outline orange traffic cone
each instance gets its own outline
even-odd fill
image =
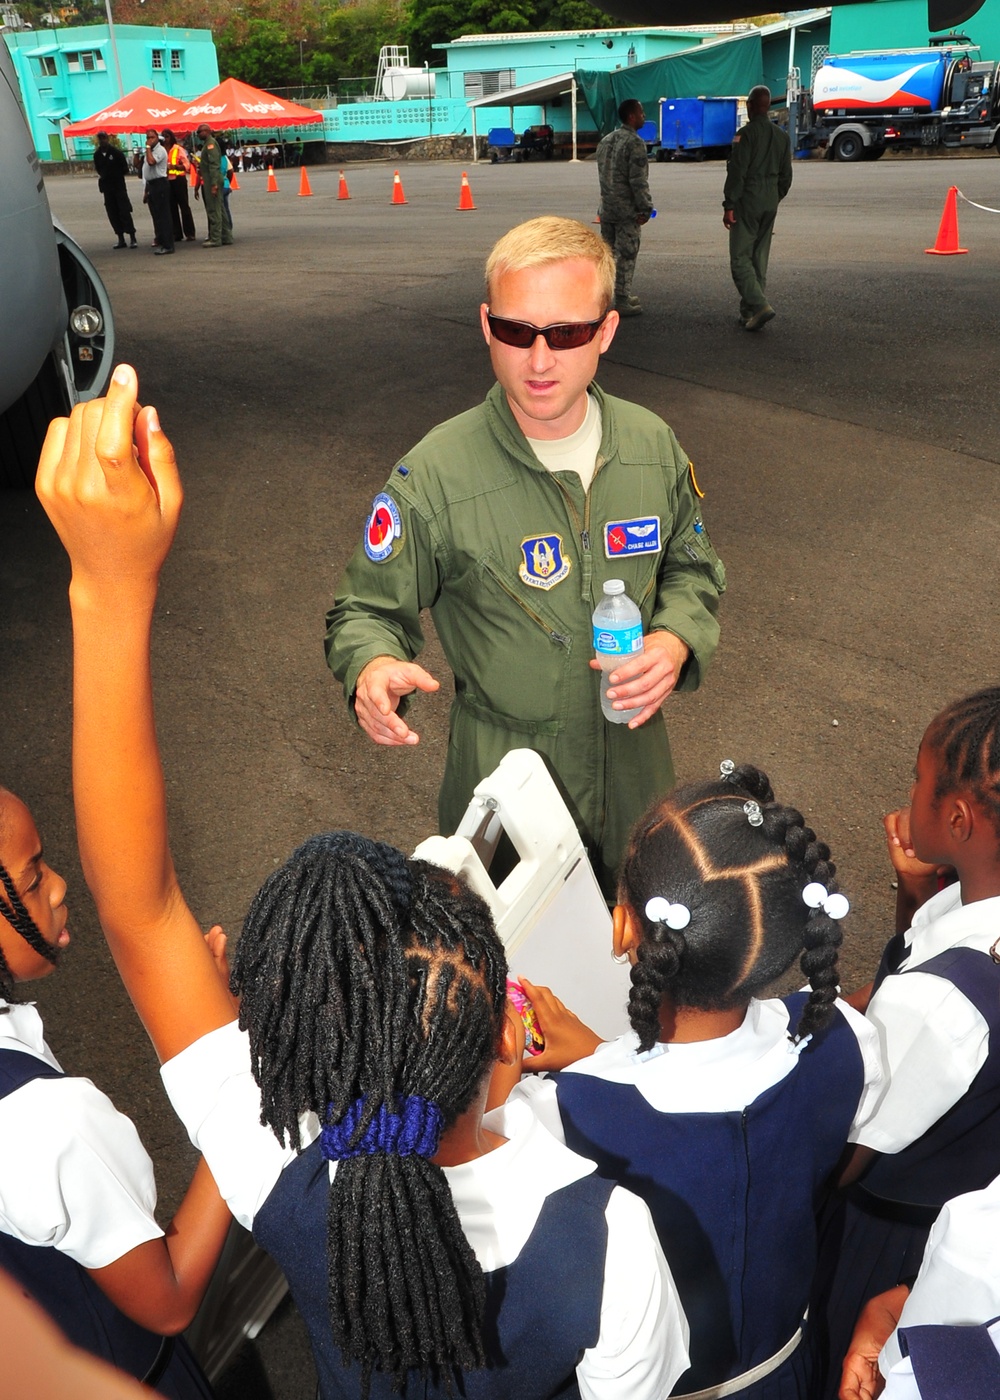
[[[476,207],[473,201],[471,190],[466,172],[462,172],[460,192],[460,201],[457,207],[457,211],[475,210]]]
[[[266,192],[279,192],[279,188],[274,173],[273,166],[268,165],[268,176]]]
[[[951,186],[947,194],[936,240],[934,247],[925,249],[925,253],[941,255],[964,254],[970,250],[958,246],[959,241],[957,207],[957,186]]]
[[[311,196],[312,192],[308,176],[306,167],[301,165],[300,182],[300,187],[298,193],[300,197]]]
[[[398,169],[394,173],[392,197],[391,203],[394,205],[402,205],[407,204]]]
[[[347,200],[351,198],[348,188],[344,172],[340,170],[339,175],[338,200]]]
[[[237,180],[235,168],[230,170],[230,188],[231,192],[239,191],[240,187]]]

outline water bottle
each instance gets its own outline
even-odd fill
[[[603,585],[604,596],[593,613],[593,635],[595,654],[602,670],[600,689],[601,708],[605,719],[614,724],[625,724],[641,713],[641,707],[630,710],[615,710],[607,697],[608,676],[628,657],[643,651],[642,617],[639,608],[626,594],[624,581],[610,578]]]

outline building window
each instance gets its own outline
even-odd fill
[[[173,49],[170,52],[170,66],[172,71],[181,71],[183,68],[183,50]]]
[[[157,49],[153,49],[151,55],[151,66],[154,71],[162,71],[164,68],[164,50]]]
[[[70,73],[106,71],[106,66],[102,54],[98,51],[71,51],[66,53],[67,67]]]
[[[467,100],[490,96],[510,90],[516,86],[516,75],[514,69],[474,72],[465,72],[464,77],[464,95]]]
[[[56,63],[54,57],[45,56],[38,60],[39,68],[39,76],[46,77],[53,77],[57,75]]]

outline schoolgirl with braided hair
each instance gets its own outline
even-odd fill
[[[37,1006],[23,998],[22,988],[53,973],[70,941],[65,882],[48,864],[30,810],[17,796],[0,786],[0,1142],[0,1267],[49,1311],[72,1342],[176,1400],[208,1400],[210,1385],[184,1342],[174,1336],[190,1323],[210,1280],[228,1231],[228,1215],[206,1168],[200,1166],[167,1235],[156,1222],[153,1168],[133,1125],[91,1081],[66,1075],[46,1042]]]
[[[888,851],[897,881],[896,932],[885,948],[875,979],[857,998],[881,1037],[887,1079],[871,1118],[860,1133],[846,1178],[853,1184],[825,1222],[822,1255],[833,1276],[824,1286],[827,1396],[836,1396],[853,1328],[867,1300],[916,1277],[930,1230],[947,1199],[984,1189],[1000,1172],[1000,687],[989,687],[950,703],[928,725],[918,749],[909,805],[885,817]]]
[[[309,839],[265,881],[250,908],[233,962],[232,988],[240,997],[238,1018],[179,886],[169,849],[163,779],[154,726],[149,646],[157,578],[176,526],[181,494],[171,447],[150,408],[137,412],[135,372],[119,366],[106,401],[88,404],[50,429],[38,476],[39,493],[71,556],[74,641],[74,786],[81,857],[116,964],[159,1054],[167,1092],[234,1214],[281,1263],[309,1330],[323,1400],[458,1395],[474,1400],[586,1396],[591,1400],[660,1400],[687,1364],[686,1325],[648,1210],[641,1201],[597,1176],[593,1165],[547,1135],[523,1104],[483,1117],[494,1068],[521,1061],[516,1021],[505,1014],[505,956],[484,903],[453,875],[353,833],[336,831]]]
[[[848,902],[838,889],[830,853],[796,810],[777,802],[764,772],[725,761],[716,780],[679,789],[655,804],[634,828],[621,868],[613,922],[615,955],[631,960],[630,1034],[603,1046],[544,990],[527,984],[547,1046],[529,1067],[562,1070],[545,1081],[527,1078],[515,1090],[568,1145],[597,1161],[599,1172],[641,1195],[649,1206],[691,1325],[691,1365],[671,1394],[738,1395],[747,1400],[806,1400],[811,1382],[811,1345],[803,1335],[816,1257],[816,1211],[822,1194],[880,1083],[877,1038],[859,1013],[837,1000],[837,953]],[[798,960],[810,989],[781,999],[766,999],[766,991]]]

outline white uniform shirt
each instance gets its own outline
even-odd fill
[[[751,1001],[742,1025],[724,1037],[683,1044],[658,1042],[649,1052],[638,1052],[638,1036],[633,1032],[601,1045],[592,1055],[568,1067],[566,1073],[586,1074],[614,1083],[633,1085],[656,1111],[667,1113],[737,1113],[792,1073],[807,1040],[796,1046],[789,1038],[789,1013],[781,1000]],[[865,1121],[883,1086],[877,1038],[873,1028],[851,1006],[837,1002],[857,1039],[863,1062],[864,1090],[854,1121],[854,1130]],[[515,1087],[509,1101],[526,1100],[546,1127],[563,1142],[564,1137],[554,1081],[528,1075]]]
[[[989,1027],[967,997],[943,977],[911,971],[905,976],[888,976],[872,998],[866,1014],[879,1033],[887,1080],[873,1115],[854,1140],[878,1152],[896,1153],[920,1137],[964,1095],[985,1061],[989,1047]],[[912,926],[905,936],[908,951],[900,967],[911,969],[950,949],[964,945],[988,953],[1000,934],[1000,896],[962,905],[960,885],[954,884],[935,894],[915,913]]]
[[[28,1244],[54,1246],[87,1269],[101,1269],[148,1240],[163,1236],[154,1218],[156,1195],[153,1166],[130,1119],[118,1112],[109,1099],[86,1078],[35,1079],[0,1100],[0,1230]],[[55,1068],[61,1068],[44,1040],[42,1022],[33,1004],[9,1005],[0,999],[0,1048],[25,1052]]]
[[[630,1193],[616,1187],[606,1209],[608,1235],[599,1341],[585,1353],[576,1373],[584,1400],[663,1400],[688,1365],[688,1329],[672,1277],[661,1252],[646,1205]],[[294,1153],[260,1123],[260,1091],[252,1075],[248,1037],[233,1022],[201,1038],[160,1069],[167,1092],[193,1143],[205,1155],[219,1189],[235,1216],[248,1228]],[[509,1105],[486,1116],[487,1128],[509,1139],[504,1145],[469,1163],[443,1169],[465,1234],[484,1270],[491,1271],[514,1261],[530,1235],[547,1195],[593,1172],[594,1165],[553,1140],[523,1107]],[[302,1119],[303,1146],[319,1136],[318,1118],[309,1114]]]
[[[931,1230],[919,1273],[899,1319],[899,1326],[982,1324],[1000,1316],[1000,1176],[983,1189],[958,1196],[945,1204]],[[912,1377],[909,1359],[902,1359],[898,1339],[894,1332],[878,1358],[884,1376],[894,1372]]]

